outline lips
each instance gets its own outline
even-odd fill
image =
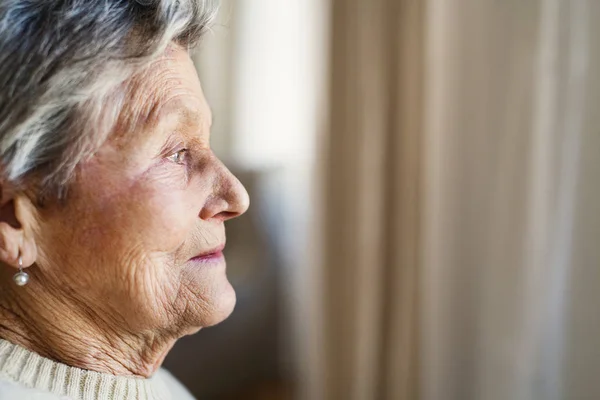
[[[190,260],[193,261],[208,261],[217,260],[223,258],[223,251],[225,247],[225,245],[223,244],[213,249],[199,254],[195,256]]]

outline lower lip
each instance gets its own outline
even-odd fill
[[[219,263],[223,261],[224,261],[224,256],[221,250],[218,252],[212,253],[204,256],[200,256],[192,258],[190,261],[197,263],[206,264],[212,264]]]

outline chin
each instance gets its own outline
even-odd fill
[[[198,293],[205,293],[196,299],[198,307],[189,307],[185,323],[188,326],[195,332],[202,328],[214,326],[222,322],[228,318],[234,310],[236,302],[236,294],[231,284],[226,279],[217,285],[212,285]]]
[[[224,267],[219,266],[216,268],[196,268],[190,269],[182,286],[186,288],[184,291],[187,295],[181,297],[187,299],[177,306],[186,310],[181,314],[180,326],[187,326],[186,334],[197,332],[199,329],[216,325],[222,322],[229,317],[235,308],[236,300],[236,292],[227,278]]]
[[[231,284],[227,281],[223,288],[218,293],[215,297],[210,313],[204,317],[203,327],[208,327],[216,325],[222,322],[228,318],[234,310],[236,302],[236,294]]]
[[[227,288],[218,292],[218,295],[209,300],[205,298],[197,301],[204,303],[203,307],[193,308],[197,310],[192,314],[188,313],[175,325],[180,327],[173,333],[179,337],[195,334],[203,328],[214,326],[222,322],[228,318],[234,310],[236,302],[236,295],[232,286],[227,282]]]

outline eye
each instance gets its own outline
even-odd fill
[[[185,164],[186,158],[186,157],[188,150],[186,149],[182,149],[172,154],[167,157],[168,160],[177,164],[181,164],[181,165]]]

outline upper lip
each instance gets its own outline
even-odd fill
[[[196,255],[193,257],[191,258],[201,258],[213,255],[219,253],[223,251],[225,247],[225,244],[222,244],[216,247],[211,250],[206,251]]]

